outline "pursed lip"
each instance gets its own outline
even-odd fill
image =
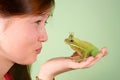
[[[42,49],[42,48],[42,47],[35,50],[38,55],[41,51]]]

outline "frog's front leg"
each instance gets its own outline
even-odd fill
[[[71,57],[73,61],[74,60],[76,62],[82,61],[80,59],[80,57],[84,56],[80,53],[82,52],[75,51]]]
[[[76,62],[80,62],[89,56],[88,51],[83,51],[85,52],[82,52],[80,56],[75,57],[74,59]]]

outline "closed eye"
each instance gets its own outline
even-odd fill
[[[41,21],[42,20],[39,20],[35,21],[35,23],[39,25]]]
[[[41,20],[37,20],[35,23],[38,25],[43,21]],[[45,21],[45,25],[46,24],[49,22]]]
[[[35,21],[36,24],[39,25],[42,21],[43,20],[39,20]]]

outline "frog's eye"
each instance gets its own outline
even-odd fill
[[[70,40],[70,42],[74,42],[74,40]]]

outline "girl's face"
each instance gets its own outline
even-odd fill
[[[18,17],[13,17],[6,19],[1,19],[0,26],[1,27],[0,30],[0,55],[1,55],[7,59],[8,59],[15,63],[24,64],[29,64],[33,63],[36,59],[37,56],[40,52],[42,48],[42,42],[45,42],[47,40],[47,36],[45,28],[45,23],[48,17],[48,16],[46,13],[45,15],[37,16]]]

